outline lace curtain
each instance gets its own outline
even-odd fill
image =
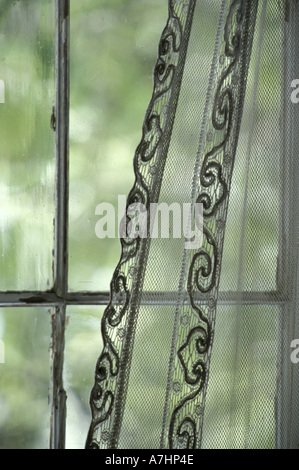
[[[134,158],[135,183],[128,196],[127,207],[145,207],[144,220],[149,228],[151,204],[189,204],[192,227],[198,227],[195,208],[201,203],[203,214],[200,246],[187,245],[185,237],[151,237],[149,233],[133,236],[127,227],[136,220],[136,213],[128,210],[120,228],[122,253],[111,282],[111,298],[102,320],[103,349],[96,366],[94,387],[91,393],[92,420],[86,448],[176,449],[217,448],[297,447],[299,440],[298,366],[290,359],[291,341],[298,337],[298,315],[296,310],[298,238],[297,203],[296,107],[290,99],[292,79],[296,79],[296,53],[298,33],[299,6],[297,1],[201,0],[169,0],[169,18],[160,40],[154,75],[154,91],[144,120],[142,137]]]

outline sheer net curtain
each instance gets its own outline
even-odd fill
[[[154,72],[154,91],[144,120],[142,137],[134,158],[135,183],[128,197],[128,204],[141,203],[148,209],[151,203],[191,203],[193,220],[195,203],[203,204],[203,239],[201,247],[186,248],[186,238],[133,238],[126,231],[122,239],[122,255],[111,282],[111,300],[102,320],[103,351],[96,365],[95,384],[91,394],[92,420],[86,448],[276,448],[297,447],[299,440],[298,366],[290,361],[290,343],[298,335],[297,292],[298,198],[297,131],[298,113],[290,98],[290,83],[295,78],[299,15],[299,2],[223,0],[169,0],[169,20],[161,36],[157,63]],[[123,221],[128,223],[134,219],[131,213]]]

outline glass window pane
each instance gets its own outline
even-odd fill
[[[4,361],[0,361],[0,449],[45,449],[49,447],[50,410],[49,405],[50,363],[51,319],[51,310],[36,308],[9,308],[0,310],[0,337]]]
[[[282,145],[285,140],[285,128],[282,124],[282,104],[284,100],[284,87],[279,85],[285,81],[284,37],[284,25],[278,19],[275,4],[268,3],[265,24],[262,31],[258,27],[261,16],[259,16],[254,39],[239,138],[232,179],[225,234],[220,286],[220,291],[275,291],[277,287],[277,262],[282,234],[282,211],[288,211],[283,176],[285,171],[282,159],[284,152]],[[262,15],[262,9],[258,14]]]
[[[71,290],[109,290],[111,276],[120,256],[120,244],[118,239],[98,239],[95,233],[95,227],[99,217],[94,214],[97,205],[104,202],[112,203],[117,214],[118,195],[127,195],[133,185],[134,177],[132,162],[135,150],[141,138],[141,129],[146,109],[151,97],[153,84],[152,73],[158,51],[158,43],[167,18],[167,2],[156,0],[133,1],[89,0],[83,2],[79,0],[71,0],[71,96],[70,119],[70,214],[69,285]]]
[[[275,306],[219,306],[217,308],[217,316],[209,377],[204,415],[203,448],[224,448],[228,449],[249,448],[275,448],[277,395],[278,371],[277,366],[279,358],[278,353],[281,339],[279,337],[279,324],[280,308]]]
[[[0,156],[0,254],[0,290],[34,290],[50,288],[52,284],[52,264],[54,201],[55,160],[54,147],[55,137],[50,125],[53,102],[55,98],[54,70],[55,50],[55,2],[49,0],[7,1],[1,1],[0,30]]]
[[[82,307],[72,306],[67,308],[67,318],[66,341],[64,375],[65,387],[67,394],[66,449],[84,449],[89,427],[91,422],[91,414],[89,404],[89,399],[92,388],[94,384],[94,375],[96,363],[98,357],[102,351],[101,324],[101,318],[105,307]]]

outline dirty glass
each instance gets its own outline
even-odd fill
[[[94,229],[99,218],[95,213],[97,206],[105,201],[114,205],[117,219],[118,195],[128,195],[134,179],[132,161],[135,150],[141,138],[141,126],[148,103],[151,97],[153,84],[152,73],[158,51],[158,45],[161,33],[166,23],[168,2],[159,0],[143,1],[128,0],[124,1],[71,0],[71,38],[70,161],[70,211],[69,286],[72,291],[108,291],[111,277],[120,255],[120,244],[118,238],[98,239]]]
[[[54,69],[55,53],[55,2],[50,0],[6,1],[1,0],[0,5],[0,199],[0,291],[11,290],[46,290],[52,286],[52,265],[55,167],[54,134],[50,126],[50,120],[55,97]]]
[[[90,392],[94,378],[94,358],[98,355],[102,348],[102,344],[100,336],[100,325],[104,307],[86,306],[68,306],[67,311],[66,344],[65,351],[64,384],[67,394],[66,445],[66,449],[84,449],[85,443],[90,423],[90,413],[89,402]]]
[[[51,363],[51,317],[52,311],[45,308],[9,308],[0,310],[0,342],[2,346],[1,350],[3,354],[0,358],[0,449],[44,449],[49,447],[50,410],[49,403],[49,394]]]

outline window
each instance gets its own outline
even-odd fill
[[[7,0],[0,5],[0,143],[0,235],[0,448],[83,448],[91,420],[88,400],[93,384],[94,369],[101,350],[101,318],[110,298],[109,285],[120,256],[120,244],[117,237],[99,239],[96,235],[97,205],[103,202],[118,206],[119,196],[128,194],[134,182],[132,158],[141,136],[141,125],[152,90],[152,72],[159,39],[167,20],[167,1],[155,0],[33,0],[11,2]],[[297,270],[298,167],[296,163],[298,111],[290,99],[292,81],[298,77],[299,2],[261,2],[258,6],[248,81],[226,223],[220,217],[214,223],[226,230],[224,243],[215,328],[201,440],[202,448],[229,447],[296,447],[298,439],[298,368],[294,368],[290,360],[290,343],[299,335],[296,276]],[[181,262],[178,245],[152,244],[160,262],[157,276],[154,254],[148,261],[134,350],[127,402],[119,444],[121,448],[140,446],[158,449],[164,412],[165,389],[169,387],[170,402],[184,387],[168,377],[169,356],[176,317],[175,307]],[[193,2],[196,19],[190,29],[189,48],[182,81],[185,87],[179,99],[169,153],[173,158],[166,168],[162,196],[167,203],[189,197],[188,175],[192,177],[195,164],[184,155],[184,148],[196,155],[209,78],[208,72],[212,64],[219,17],[233,1]],[[214,300],[204,296],[193,301],[213,310]],[[105,428],[98,437],[104,447],[108,444],[109,434]],[[187,328],[189,319],[182,314],[178,321],[181,328]],[[176,263],[176,272],[169,276],[170,261]],[[181,172],[181,154],[186,160],[185,174]],[[186,0],[174,0],[175,5],[188,7]],[[193,413],[201,417],[202,407],[197,405]],[[180,347],[181,361],[185,363],[185,350]],[[223,160],[226,171],[231,162]],[[146,387],[140,395],[140,383]],[[204,42],[200,54],[197,46]],[[145,422],[148,432],[142,433]]]
[[[95,363],[101,349],[100,323],[103,310],[109,299],[109,283],[120,253],[120,244],[118,238],[100,240],[94,232],[98,218],[95,214],[96,206],[103,201],[115,204],[118,194],[127,194],[132,182],[132,157],[140,135],[140,126],[152,89],[152,74],[159,38],[167,17],[167,2],[152,1],[148,2],[74,1],[32,0],[26,2],[1,2],[1,60],[0,77],[5,87],[5,103],[0,103],[1,128],[0,175],[1,213],[0,339],[1,349],[5,352],[4,363],[0,363],[0,448],[61,448],[84,448],[90,420],[89,397],[93,382]],[[67,396],[67,418],[65,412],[64,389]],[[66,59],[66,50],[71,62]]]

